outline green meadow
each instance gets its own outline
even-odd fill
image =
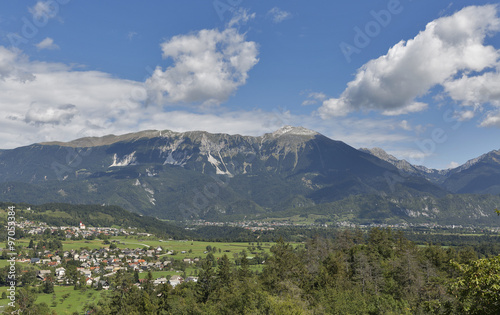
[[[45,303],[59,315],[64,314],[73,314],[73,312],[81,313],[84,305],[90,302],[94,302],[97,303],[102,294],[107,294],[107,291],[100,291],[88,289],[84,291],[74,290],[73,286],[54,286],[54,294],[39,294],[35,303]]]
[[[257,243],[239,242],[214,242],[194,241],[172,240],[163,240],[156,238],[142,238],[137,236],[121,237],[112,237],[110,241],[116,244],[118,248],[122,249],[127,248],[131,249],[147,247],[153,249],[161,246],[164,251],[170,250],[175,252],[176,254],[172,256],[176,259],[192,258],[197,257],[204,257],[207,246],[215,247],[216,251],[211,253],[216,257],[222,257],[223,254],[227,254],[231,258],[233,253],[238,253],[245,249],[250,257],[251,255],[249,247],[255,247],[255,251],[261,252],[257,247]],[[99,239],[93,240],[66,240],[62,241],[63,246],[63,250],[79,250],[83,248],[93,249],[106,248],[110,246]],[[273,242],[260,243],[262,250],[268,252],[274,244]],[[27,247],[29,243],[29,239],[20,239],[16,241],[17,245],[21,245]],[[184,251],[187,253],[182,253]]]

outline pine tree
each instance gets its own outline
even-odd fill
[[[212,262],[206,258],[202,263],[202,270],[200,271],[199,278],[197,284],[198,293],[199,301],[205,304],[208,300],[215,287],[215,274],[213,270]]]
[[[139,283],[139,274],[138,270],[135,270],[134,273],[134,283]]]

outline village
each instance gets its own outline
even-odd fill
[[[111,288],[109,279],[120,271],[124,272],[139,273],[169,270],[181,273],[185,266],[195,264],[201,261],[199,257],[181,259],[176,261],[168,257],[177,254],[172,250],[168,250],[160,246],[153,247],[148,245],[136,248],[119,248],[120,241],[116,240],[109,241],[109,237],[135,235],[141,237],[151,237],[151,233],[137,233],[134,228],[87,227],[81,221],[78,227],[64,226],[60,227],[48,226],[45,222],[25,221],[16,223],[16,228],[27,235],[33,236],[58,233],[63,233],[67,239],[80,239],[85,240],[98,238],[110,245],[94,249],[81,248],[68,250],[39,248],[23,251],[24,255],[16,257],[16,263],[28,264],[37,267],[36,278],[43,283],[49,279],[56,285],[80,284],[105,290]],[[173,287],[184,282],[197,282],[198,278],[193,276],[185,277],[178,275],[168,277],[159,277],[153,280],[154,285],[169,283]],[[76,266],[77,275],[68,273],[68,269],[61,265]],[[144,278],[134,284],[140,288]],[[181,251],[180,254],[187,254],[187,251]],[[174,265],[181,268],[175,270]]]

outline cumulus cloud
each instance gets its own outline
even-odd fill
[[[283,22],[283,21],[292,17],[292,14],[289,12],[282,10],[277,7],[273,7],[272,9],[268,11],[267,15],[271,18],[273,22],[277,24]]]
[[[245,40],[245,35],[239,33],[235,28],[230,28],[220,31],[215,29],[209,30],[202,30],[194,34],[176,36],[161,44],[164,59],[169,58],[173,59],[173,64],[165,70],[160,67],[156,68],[152,76],[146,82],[153,93],[152,98],[159,103],[201,103],[205,105],[219,104],[228,99],[236,90],[240,86],[246,83],[249,71],[258,61],[258,48],[255,42]]]
[[[36,125],[47,124],[61,125],[65,125],[69,123],[77,113],[78,111],[75,105],[70,104],[62,105],[55,107],[51,106],[47,107],[42,107],[34,105],[36,106],[31,106],[27,112],[25,116],[25,121]]]
[[[142,83],[114,78],[108,74],[96,71],[78,71],[64,64],[43,62],[31,61],[17,50],[10,50],[0,46],[0,113],[0,124],[9,130],[11,138],[6,140],[0,132],[2,143],[11,143],[13,134],[22,135],[23,139],[18,141],[25,145],[29,135],[38,141],[45,137],[54,139],[64,136],[70,136],[89,125],[104,128],[109,125],[115,115],[119,115],[119,112],[140,110],[146,93]]]
[[[35,45],[39,51],[40,50],[46,49],[49,50],[54,50],[59,49],[59,45],[55,44],[52,38],[47,37],[39,43]]]
[[[484,127],[495,127],[500,128],[500,111],[490,111],[482,121],[479,126]]]
[[[34,80],[35,76],[26,69],[26,58],[20,55],[16,52],[6,48],[0,45],[0,81],[4,81],[8,79],[23,83],[25,82]]]
[[[490,103],[496,106],[500,106],[500,74],[498,70],[495,71],[473,76],[462,75],[459,79],[449,81],[444,83],[444,89],[450,96],[453,99],[461,102],[461,105],[465,106],[478,107],[485,103]]]
[[[425,109],[422,103],[416,103],[416,99],[426,94],[432,88],[437,85],[444,86],[445,91],[449,92],[450,97],[460,97],[464,100],[471,101],[466,95],[459,95],[459,85],[465,85],[466,80],[472,80],[467,75],[473,72],[479,72],[497,67],[500,54],[496,48],[484,44],[486,36],[500,32],[500,20],[497,15],[497,5],[492,5],[467,7],[450,16],[437,19],[427,24],[426,29],[410,40],[401,42],[390,48],[387,54],[368,62],[358,70],[354,80],[348,83],[347,87],[339,97],[325,100],[319,112],[322,117],[343,116],[354,110],[364,109],[371,110],[381,110],[388,114],[401,114]],[[456,74],[463,74],[462,82],[454,82]]]

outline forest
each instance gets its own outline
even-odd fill
[[[239,255],[237,259],[225,255],[218,259],[209,254],[202,260],[197,282],[182,283],[173,288],[168,284],[153,286],[151,274],[139,285],[134,273],[118,272],[110,281],[111,288],[104,298],[84,306],[88,314],[319,314],[500,314],[500,257],[492,254],[482,254],[472,246],[450,247],[429,244],[422,246],[407,239],[402,232],[389,229],[374,228],[365,233],[360,230],[344,230],[329,238],[318,236],[300,244],[292,245],[281,239],[271,249],[272,254],[265,262],[262,271],[254,272],[249,268],[251,258],[246,255]],[[47,305],[36,304],[33,296],[39,288],[26,286],[17,289],[16,307],[24,314],[51,314]]]

